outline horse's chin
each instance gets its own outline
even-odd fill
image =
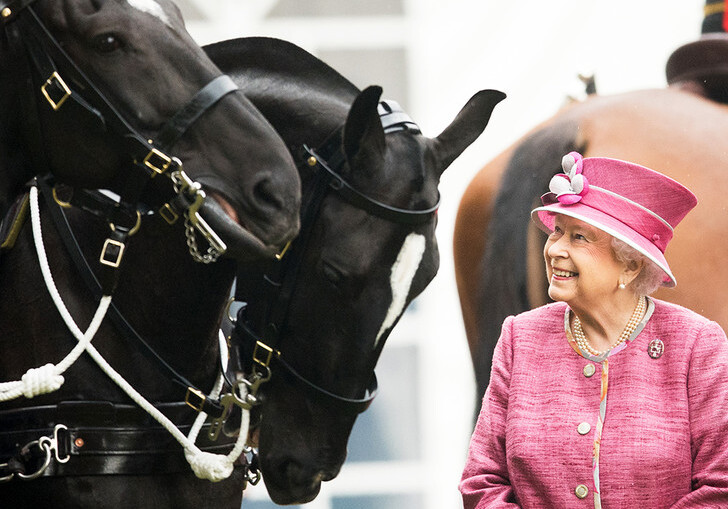
[[[259,458],[262,477],[271,500],[278,505],[303,504],[310,502],[316,498],[320,492],[322,483],[333,480],[339,473],[343,460],[334,462],[306,461],[301,462],[296,459],[296,455],[288,451],[281,455],[275,452],[267,452],[259,449]]]
[[[218,193],[208,191],[208,196],[212,198],[205,201],[201,209],[201,214],[203,218],[217,235],[224,241],[227,247],[225,256],[241,262],[257,261],[264,259],[271,259],[281,248],[267,244],[242,224],[236,211],[228,201]]]
[[[278,505],[306,504],[314,500],[318,495],[320,491],[322,481],[330,479],[312,479],[309,483],[297,485],[289,484],[286,486],[282,486],[270,480],[263,473],[263,479],[269,496],[274,503]]]

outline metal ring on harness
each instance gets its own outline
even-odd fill
[[[28,481],[33,480],[39,477],[43,474],[50,464],[51,458],[51,439],[48,437],[43,437],[40,439],[30,443],[25,446],[29,448],[37,445],[40,449],[45,451],[45,458],[43,463],[33,474],[25,474],[18,472],[17,475],[20,479]]]
[[[228,301],[225,309],[225,313],[230,323],[234,325],[236,322],[236,317],[232,316],[230,312],[232,304],[236,301],[234,297],[230,297]]]
[[[51,188],[53,200],[60,206],[60,207],[68,209],[72,208],[72,205],[70,201],[65,201],[60,199],[57,193],[57,189],[55,185]]]
[[[138,210],[136,210],[136,222],[134,226],[128,231],[128,236],[132,236],[136,233],[137,233],[140,228],[141,224],[141,212]],[[111,230],[112,231],[116,232],[116,227],[113,222],[109,222],[109,226]]]

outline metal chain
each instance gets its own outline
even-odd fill
[[[258,484],[262,477],[259,464],[259,457],[257,448],[246,446],[243,453],[245,459],[244,470],[244,489],[248,483],[249,484],[254,486]]]
[[[207,250],[204,254],[200,252],[197,242],[195,230],[195,226],[190,218],[189,209],[184,212],[185,222],[185,231],[186,241],[190,254],[195,262],[207,264],[216,262],[222,252],[211,243]],[[181,163],[179,163],[180,169],[170,174],[169,176],[173,183],[173,189],[178,195],[183,193],[192,194],[192,199],[204,199],[204,194],[201,190],[199,183],[193,181],[185,174],[181,168]]]
[[[186,242],[193,260],[197,262],[207,264],[216,262],[221,253],[212,246],[209,246],[205,254],[201,254],[198,247],[196,239],[195,229],[188,217],[185,213],[185,230]]]

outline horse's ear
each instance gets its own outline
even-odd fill
[[[377,108],[382,92],[382,88],[378,86],[370,86],[361,92],[354,102],[349,112],[344,129],[343,140],[343,147],[347,160],[352,168],[359,167],[379,167],[385,151],[385,144],[384,133]]]
[[[438,136],[431,140],[431,149],[437,162],[437,170],[440,174],[472,143],[476,140],[484,130],[496,105],[506,97],[505,93],[495,90],[481,90],[473,96],[461,110],[451,124]]]

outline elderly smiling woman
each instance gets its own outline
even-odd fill
[[[531,212],[534,222],[549,235],[544,250],[550,297],[557,302],[505,319],[494,356],[491,379],[472,438],[460,487],[465,508],[563,508],[567,507],[652,508],[728,507],[728,340],[719,325],[685,308],[647,296],[661,286],[675,286],[675,281],[663,254],[676,226],[698,201],[687,188],[657,172],[635,164],[607,158],[585,158],[573,151],[561,161],[565,172],[554,177],[540,207]]]

